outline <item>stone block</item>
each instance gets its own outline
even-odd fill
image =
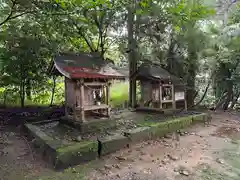
[[[104,119],[100,119],[95,121],[89,122],[85,122],[81,124],[81,132],[83,133],[100,132],[101,132],[107,129],[111,129],[116,127],[116,120]]]
[[[201,113],[203,114],[195,115],[193,117],[193,121],[198,122],[203,122],[207,121],[207,114],[205,113]]]
[[[148,127],[139,127],[131,130],[129,130],[125,133],[129,134],[129,136],[132,142],[137,142],[146,140],[150,139],[151,135],[150,130],[152,128]]]
[[[160,122],[162,123],[158,123],[154,125],[153,124],[150,130],[150,136],[152,139],[164,136],[166,134],[169,132],[168,122]]]
[[[61,140],[56,140],[49,136],[37,126],[32,124],[25,124],[25,129],[30,136],[35,139],[35,143],[39,150],[41,150],[45,159],[53,164],[55,168],[59,169],[89,161],[96,159],[98,155],[99,146],[98,141],[89,140],[78,142],[73,142],[69,145],[62,144]],[[169,133],[186,127],[190,125],[194,122],[202,122],[206,121],[207,116],[204,112],[200,114],[177,118],[163,122],[148,121],[144,122],[146,124],[140,123],[141,127],[129,130],[122,134],[111,135],[100,139],[100,141],[102,144],[101,155],[106,155],[113,152],[117,151],[127,146],[128,144],[155,138],[161,137]],[[106,128],[112,127],[116,125],[116,121],[106,120],[100,120],[100,122],[94,122],[84,123],[85,129],[85,133],[94,131],[97,132],[101,131]],[[110,123],[110,125],[108,124],[105,123]]]
[[[56,152],[56,158],[54,164],[55,168],[58,169],[65,168],[69,166],[80,164],[84,162],[90,161],[96,159],[97,157],[97,152],[98,146],[96,141],[86,141],[84,142],[76,143],[70,146],[66,146],[62,148],[57,149]]]
[[[118,135],[109,136],[105,137],[99,140],[102,142],[102,150],[101,154],[103,155],[107,155],[108,154],[116,151],[121,149],[125,147],[132,142],[131,139],[120,134],[116,134]]]

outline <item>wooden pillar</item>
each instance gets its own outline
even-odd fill
[[[110,114],[110,107],[109,103],[110,99],[110,84],[111,83],[107,82],[106,87],[106,97],[105,101],[107,102],[105,102],[107,106],[108,104],[107,111],[107,115],[109,118]]]
[[[175,94],[175,88],[173,84],[172,85],[172,105],[173,109],[176,109],[176,105]]]
[[[140,80],[140,90],[141,96],[140,103],[140,107],[144,107],[144,84],[142,80]]]
[[[64,89],[65,87],[64,92],[64,97],[65,95],[64,99],[65,97],[65,103],[64,101],[65,105],[65,115],[67,118],[68,114],[68,109],[67,111],[68,107],[68,103],[67,90],[67,80],[65,76],[64,81]]]
[[[84,122],[85,122],[85,118],[84,107],[84,79],[81,79],[80,82],[79,86],[80,84],[80,111],[81,121]]]
[[[77,81],[73,81],[72,79],[73,84],[72,95],[71,93],[72,98],[70,99],[73,99],[72,104],[73,110],[73,114],[74,120],[79,121],[77,109],[77,94],[78,82]]]
[[[162,85],[160,81],[159,86],[159,108],[162,109]]]
[[[102,89],[102,95],[104,100],[106,101],[106,88],[103,84]]]
[[[187,111],[187,97],[186,94],[187,96],[186,89],[185,87],[184,94],[184,101],[185,111]]]

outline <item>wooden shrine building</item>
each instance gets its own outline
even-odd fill
[[[96,53],[67,54],[66,53],[54,57],[51,67],[51,73],[57,75],[61,75],[65,77],[65,114],[67,118],[78,121],[83,122],[87,121],[87,116],[98,115],[105,116],[109,117],[110,113],[109,97],[110,93],[110,86],[111,80],[124,80],[124,76],[118,72],[111,66],[112,64],[107,62]]]
[[[185,86],[181,79],[171,74],[160,66],[155,64],[150,64],[145,63],[140,66],[137,71],[133,76],[136,80],[140,82],[140,87],[141,97],[139,105],[139,109],[146,110],[166,110],[164,109],[173,110],[180,109],[184,108],[187,109],[186,96]]]

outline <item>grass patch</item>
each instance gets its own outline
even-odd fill
[[[128,100],[128,98],[129,82],[127,81],[125,82],[117,82],[113,84],[112,85],[110,88],[110,102],[113,107],[121,106],[124,102]],[[51,97],[51,91],[47,91],[47,92],[35,94],[32,95],[32,101],[26,99],[25,102],[25,106],[49,106],[50,101]],[[6,98],[6,104],[4,104],[8,107],[19,107],[21,106],[19,97],[18,96],[10,96],[10,93],[7,100]],[[54,103],[56,105],[61,105],[64,100],[64,88],[56,88],[59,89],[59,90],[55,92]],[[4,105],[3,104],[3,101],[0,96],[0,104]],[[64,84],[62,83],[61,82],[58,86],[64,87]],[[1,92],[0,94],[1,96]]]
[[[128,90],[129,86],[128,82],[122,82],[113,84],[112,85],[110,89],[110,102],[113,107],[116,107],[121,105],[126,101],[128,100]]]

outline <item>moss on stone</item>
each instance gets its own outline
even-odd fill
[[[151,127],[150,132],[151,139],[152,138],[159,137],[163,136],[169,132],[168,123],[166,122],[162,122],[164,123],[159,123]]]
[[[35,137],[40,138],[45,141],[49,141],[53,140],[52,138],[42,131],[41,130],[41,129],[34,125],[30,124],[25,124],[25,127],[28,128],[28,132],[29,130],[31,134]]]
[[[58,153],[64,153],[73,152],[78,151],[76,152],[81,152],[96,151],[97,149],[97,143],[94,141],[82,141],[84,142],[80,142],[70,146],[66,146],[62,148],[59,148],[55,151]]]
[[[116,126],[116,120],[105,119],[103,120],[96,121],[84,123],[80,126],[83,126],[81,127],[82,133],[101,132],[102,132],[106,130],[107,129],[111,129],[116,128],[117,124]]]
[[[147,127],[151,127],[149,131],[149,135],[153,138],[154,137],[160,137],[165,135],[166,133],[173,132],[180,129],[184,128],[190,125],[195,121],[200,122],[198,121],[202,121],[204,122],[206,114],[204,113],[202,113],[202,114],[190,116],[181,117],[163,122],[159,122],[149,121],[139,122],[138,126],[142,127],[147,126]]]
[[[179,129],[181,129],[181,121],[184,121],[186,119],[173,119],[175,120],[168,121],[168,128],[170,132],[175,131]]]
[[[146,120],[142,121],[137,122],[137,124],[135,124],[139,127],[150,127],[156,125],[154,124],[158,124],[157,123],[153,121],[149,121]]]
[[[67,146],[63,148],[60,148],[56,150],[57,154],[55,160],[55,168],[64,168],[70,165],[75,165],[84,162],[96,159],[97,155],[97,143],[94,141],[83,141],[85,142],[76,143],[75,145]]]
[[[102,150],[101,154],[104,155],[111,153],[123,148],[128,144],[130,143],[130,139],[129,138],[124,136],[120,134],[116,134],[118,135],[109,136],[105,137],[106,138],[101,139],[102,145]]]
[[[125,147],[127,144],[149,139],[154,138],[161,137],[170,132],[175,132],[173,131],[179,130],[188,126],[194,122],[205,121],[206,117],[206,114],[202,114],[194,115],[176,118],[171,120],[168,120],[163,122],[155,121],[151,118],[147,118],[148,120],[141,121],[137,123],[138,128],[132,129],[134,130],[126,131],[131,135],[128,137],[126,137],[121,134],[110,136],[101,139],[102,145],[102,156],[116,151]],[[29,130],[34,136],[39,137],[39,144],[45,145],[44,147],[55,151],[51,154],[55,159],[54,163],[56,168],[61,167],[65,167],[96,159],[97,155],[98,147],[98,142],[90,140],[72,144],[67,146],[62,147],[61,142],[54,141],[54,140],[43,132],[37,127],[30,124],[26,126]],[[94,124],[91,123],[85,124],[85,128],[93,130],[94,129],[98,132],[106,128],[106,120],[101,122]],[[116,121],[112,122],[113,127]],[[108,120],[107,123],[111,123]]]
[[[144,140],[148,140],[150,137],[150,127],[140,127],[130,130],[128,130],[127,133],[129,133],[129,134],[131,141],[136,142],[142,141]]]
[[[193,115],[193,121],[200,122],[206,122],[207,120],[207,114],[205,113],[201,113],[203,114]]]

